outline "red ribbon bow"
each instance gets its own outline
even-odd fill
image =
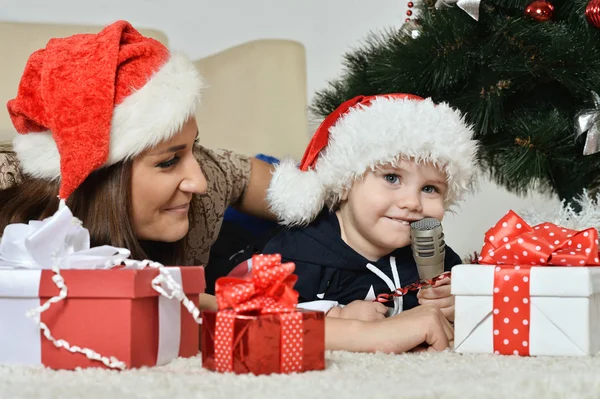
[[[303,371],[302,357],[303,349],[303,314],[295,311],[298,300],[298,294],[293,288],[298,276],[292,274],[295,268],[294,263],[281,263],[281,254],[257,255],[252,257],[252,267],[250,279],[230,277],[222,277],[217,280],[215,290],[219,311],[217,315],[215,331],[215,360],[216,370],[222,372],[233,371],[233,354],[235,319],[237,314],[242,313],[258,312],[259,315],[279,313],[281,323],[280,362],[280,370],[284,373]]]
[[[494,227],[487,231],[479,262],[481,264],[539,265],[568,266],[593,266],[600,265],[598,253],[598,232],[594,227],[581,231],[570,230],[547,222],[531,227],[525,222],[513,211],[509,211]]]
[[[231,277],[222,277],[217,280],[215,288],[216,297],[219,310],[231,309],[237,313],[242,313],[258,311],[262,314],[278,313],[294,311],[298,301],[298,294],[293,288],[298,276],[292,274],[295,268],[294,263],[281,263],[281,254],[255,255],[252,259],[252,269],[250,278],[246,279]]]

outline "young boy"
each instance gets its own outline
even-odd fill
[[[476,142],[472,138],[473,133],[458,113],[445,104],[437,104],[414,95],[392,94],[383,96],[357,97],[343,104],[324,120],[311,140],[299,168],[290,160],[277,166],[268,193],[268,200],[272,210],[288,228],[270,240],[262,253],[280,253],[284,261],[295,262],[298,281],[294,287],[300,294],[301,307],[324,310],[328,316],[369,320],[390,316],[424,303],[437,305],[449,320],[453,320],[454,307],[448,278],[437,282],[434,287],[421,290],[417,296],[414,292],[388,303],[389,309],[374,300],[379,294],[389,293],[417,281],[419,277],[410,246],[410,223],[430,216],[442,221],[445,211],[461,197],[471,184],[475,167]],[[457,254],[446,246],[445,271],[462,262]]]

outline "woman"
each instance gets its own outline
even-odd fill
[[[202,83],[193,64],[182,55],[172,54],[159,42],[141,35],[126,21],[118,21],[96,34],[88,34],[50,40],[46,48],[33,53],[26,66],[16,98],[8,102],[8,110],[18,134],[13,143],[15,153],[5,152],[5,160],[18,162],[24,174],[23,179],[0,192],[0,232],[8,224],[48,217],[56,211],[60,199],[64,201],[89,231],[93,247],[104,244],[128,248],[136,259],[150,258],[166,264],[206,264],[210,248],[216,239],[226,206],[234,204],[244,211],[262,217],[270,216],[265,204],[265,193],[270,180],[270,168],[268,164],[228,152],[213,152],[196,145],[199,135],[193,115],[200,98]],[[446,348],[452,337],[452,329],[439,310],[432,307],[422,307],[397,317],[378,322],[336,319],[327,320],[326,339],[328,349],[401,352],[425,343],[438,350]],[[215,307],[214,297],[203,296],[201,306]]]

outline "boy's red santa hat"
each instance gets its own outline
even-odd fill
[[[202,84],[199,74],[188,58],[179,54],[173,54],[160,42],[142,35],[126,21],[117,21],[96,34],[84,34],[50,40],[45,48],[33,53],[26,64],[16,98],[8,102],[7,107],[13,123],[19,134],[14,140],[14,147],[24,172],[34,177],[50,180],[60,180],[59,198],[65,199],[96,169],[130,159],[163,141],[170,139],[194,114],[200,99]]]
[[[298,168],[292,160],[285,160],[277,166],[267,196],[271,209],[284,225],[304,225],[310,223],[326,205],[332,207],[338,203],[344,191],[350,188],[354,180],[363,176],[365,172],[378,166],[395,162],[400,157],[421,162],[432,162],[446,174],[448,185],[445,201],[446,208],[455,203],[471,185],[476,167],[477,142],[472,139],[473,131],[464,121],[461,115],[446,104],[434,104],[432,100],[408,94],[389,94],[374,96],[359,96],[343,103],[323,121],[315,133]]]

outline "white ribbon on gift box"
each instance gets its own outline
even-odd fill
[[[41,320],[41,314],[53,304],[66,298],[68,291],[59,269],[108,269],[118,266],[141,269],[149,267],[158,269],[159,274],[152,282],[152,286],[161,296],[159,300],[159,339],[157,364],[164,364],[178,356],[181,324],[180,303],[187,309],[197,322],[201,323],[199,308],[183,294],[180,268],[166,268],[162,264],[148,260],[140,261],[129,259],[130,250],[109,246],[90,248],[89,233],[72,214],[68,207],[61,203],[60,209],[52,216],[42,221],[31,221],[27,224],[11,224],[6,227],[0,243],[0,274],[6,269],[21,269],[40,270],[40,273],[29,273],[13,285],[8,285],[6,279],[0,278],[0,296],[21,296],[37,297],[42,269],[50,269],[54,271],[53,281],[60,290],[59,294],[41,305],[28,310],[26,316],[33,319],[46,338],[56,346],[101,362],[111,368],[126,369],[125,363],[113,357],[108,358],[88,348],[81,348],[61,339],[57,339],[52,336],[50,330]],[[37,337],[38,344],[23,338],[32,337],[31,333],[20,335],[15,341],[15,347],[28,353],[21,353],[25,358],[38,360],[41,356],[39,341],[39,329],[33,337]],[[10,326],[13,337],[16,326]]]

